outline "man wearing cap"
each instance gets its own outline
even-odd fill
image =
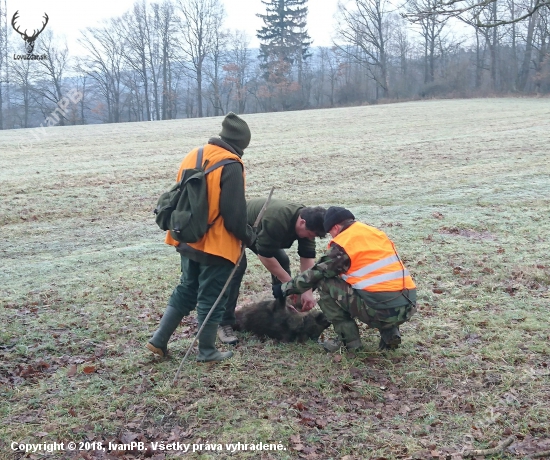
[[[181,257],[181,276],[179,285],[174,289],[160,323],[159,327],[147,344],[149,350],[162,357],[166,357],[168,341],[183,317],[196,308],[199,328],[219,295],[240,255],[242,242],[248,245],[254,242],[254,233],[247,222],[244,180],[244,166],[242,160],[243,151],[249,145],[251,134],[247,123],[238,116],[231,112],[223,120],[220,138],[211,138],[203,148],[203,162],[208,160],[210,166],[227,159],[234,161],[207,174],[207,183],[209,207],[209,229],[202,239],[195,243],[179,243],[167,233],[165,242],[176,247]],[[221,361],[231,357],[233,352],[221,352],[216,349],[215,344],[217,329],[223,315],[227,298],[227,292],[222,298],[199,337],[197,362]],[[199,148],[195,148],[183,160],[178,171],[177,182],[181,179],[184,170],[195,166]]]
[[[261,262],[272,275],[272,284],[280,284],[291,279],[290,260],[284,249],[289,248],[297,240],[297,251],[300,258],[300,271],[306,271],[315,264],[316,250],[315,237],[325,237],[324,218],[326,210],[321,207],[307,207],[303,205],[280,199],[272,199],[266,209],[257,229],[257,237],[254,244],[247,247],[257,255]],[[223,318],[218,329],[218,337],[223,343],[236,344],[238,339],[233,330],[233,326],[236,322],[235,309],[242,280],[247,267],[246,255],[244,256],[228,288],[228,300]],[[247,201],[248,224],[253,226],[267,198],[255,198]],[[301,303],[302,311],[307,311],[313,308],[316,302],[310,289],[301,294]]]
[[[310,269],[302,273],[290,281],[273,287],[273,294],[277,298],[311,289],[318,289],[320,297],[319,306],[333,326],[338,336],[336,340],[328,340],[322,344],[327,351],[337,351],[342,344],[349,350],[357,350],[363,348],[355,318],[380,331],[379,349],[396,349],[402,341],[398,326],[408,320],[416,310],[416,287],[408,271],[399,257],[392,242],[385,233],[378,229],[356,221],[354,215],[347,209],[340,207],[330,207],[325,214],[324,228],[333,238],[329,244],[327,253]]]

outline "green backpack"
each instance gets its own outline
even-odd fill
[[[219,215],[209,225],[208,220],[209,211],[206,175],[218,168],[238,160],[226,159],[221,161],[208,168],[209,159],[202,164],[203,154],[203,146],[198,150],[195,168],[185,169],[179,182],[168,191],[161,195],[154,211],[156,224],[164,231],[169,230],[172,238],[183,243],[194,243],[200,240],[207,232],[217,219]]]

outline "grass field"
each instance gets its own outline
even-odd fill
[[[521,458],[550,449],[550,260],[550,101],[546,99],[492,99],[414,102],[390,105],[243,116],[252,130],[252,141],[243,158],[247,168],[247,197],[264,197],[274,184],[276,197],[313,205],[342,205],[350,208],[361,221],[383,229],[392,238],[419,287],[419,312],[402,328],[403,344],[396,352],[377,353],[378,332],[362,328],[366,353],[326,355],[316,344],[279,344],[242,335],[233,360],[217,366],[185,362],[177,387],[171,382],[196,329],[192,318],[185,319],[171,341],[172,360],[155,360],[143,347],[158,324],[168,298],[179,277],[179,255],[165,245],[151,213],[159,194],[172,184],[183,155],[219,132],[221,118],[94,126],[50,127],[35,139],[31,130],[0,131],[0,421],[0,458],[133,458],[130,453],[97,449],[98,443],[163,442],[203,445],[201,453],[133,452],[133,456],[154,458],[365,459],[462,458],[463,449],[490,449],[513,435],[513,444],[489,458]],[[252,255],[241,295],[242,303],[265,296],[270,277]],[[11,442],[37,444],[85,442],[83,451],[26,454],[12,451]],[[284,451],[230,451],[224,444],[280,444]]]

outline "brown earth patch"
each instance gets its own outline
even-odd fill
[[[462,236],[468,238],[483,240],[496,240],[496,236],[487,231],[482,231],[480,232],[475,230],[469,229],[463,229],[455,227],[445,227],[440,228],[439,232],[445,234]]]

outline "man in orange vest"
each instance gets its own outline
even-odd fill
[[[378,229],[356,221],[354,215],[347,209],[340,207],[330,207],[325,214],[324,228],[333,238],[329,244],[327,253],[310,269],[302,273],[290,281],[273,287],[273,293],[276,298],[283,298],[289,294],[300,293],[312,288],[317,289],[320,295],[319,306],[328,319],[332,324],[339,338],[323,342],[324,349],[331,352],[338,350],[342,344],[349,350],[357,350],[363,348],[355,318],[380,331],[379,349],[396,349],[402,341],[398,326],[408,320],[416,310],[416,287],[409,273],[398,255],[392,242],[385,233]]]
[[[240,255],[242,242],[250,246],[254,240],[254,231],[247,223],[245,192],[244,166],[241,158],[244,150],[249,144],[251,136],[250,130],[246,122],[231,111],[223,120],[220,138],[211,138],[203,148],[203,163],[208,160],[211,166],[224,160],[234,161],[212,171],[206,176],[208,193],[208,213],[209,231],[196,243],[179,243],[167,232],[165,242],[176,247],[181,257],[181,276],[179,285],[174,289],[160,323],[159,327],[147,344],[149,350],[162,357],[168,355],[167,344],[182,318],[197,307],[197,319],[200,327],[209,311],[219,295]],[[221,361],[231,357],[233,352],[219,352],[215,346],[218,325],[222,318],[227,300],[226,291],[199,337],[197,362]],[[192,150],[183,160],[178,171],[177,182],[181,179],[184,170],[195,167],[199,148]]]

